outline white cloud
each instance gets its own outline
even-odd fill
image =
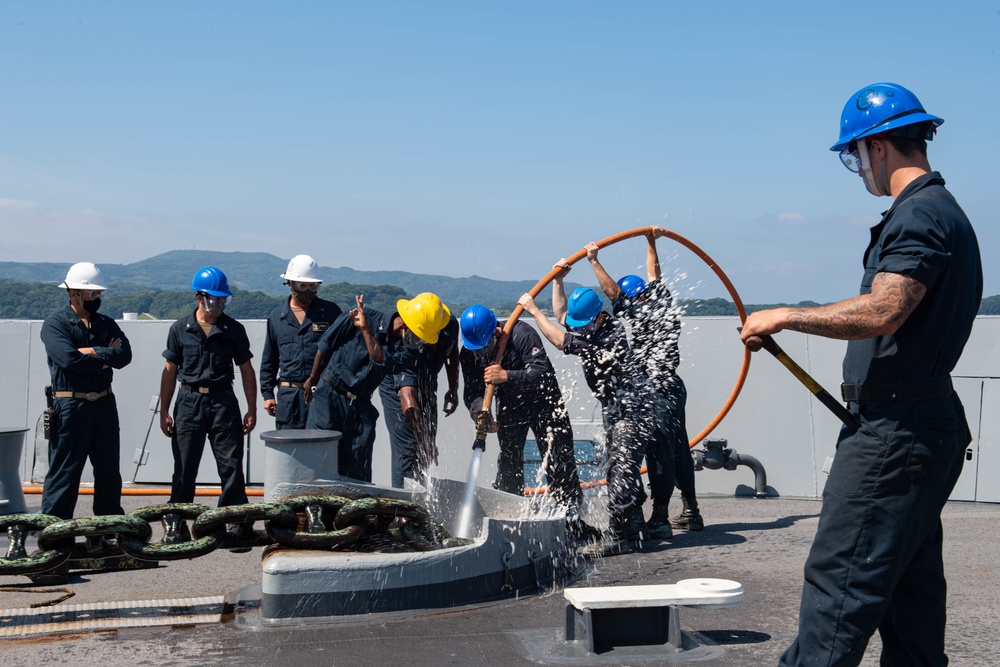
[[[797,225],[806,223],[806,219],[805,215],[799,213],[789,212],[778,214],[777,219],[781,223]]]
[[[863,214],[854,217],[849,220],[849,225],[853,228],[869,228],[878,224],[881,219],[881,215],[873,214]]]
[[[38,204],[35,202],[13,199],[0,198],[0,215],[5,211],[24,211],[38,208]]]

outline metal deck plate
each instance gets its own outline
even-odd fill
[[[0,637],[13,637],[40,634],[102,630],[136,627],[206,624],[221,622],[224,606],[224,596],[98,603],[56,606],[33,609],[29,608],[0,610]]]

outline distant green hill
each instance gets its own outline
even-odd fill
[[[247,291],[257,291],[274,296],[287,295],[287,289],[280,277],[289,261],[267,253],[205,251],[201,250],[174,250],[130,264],[99,264],[110,287],[119,292],[133,292],[147,290],[188,290],[193,274],[206,265],[216,265],[225,272],[232,287]],[[499,281],[476,276],[460,278],[395,271],[362,271],[347,267],[320,267],[320,274],[326,284],[345,283],[356,285],[393,285],[399,287],[409,296],[428,291],[438,294],[447,304],[464,307],[474,303],[514,306],[519,297],[534,286],[535,281]],[[60,283],[64,278],[70,263],[36,263],[0,262],[0,278],[32,283]],[[550,290],[540,294],[540,302],[550,301]],[[573,291],[579,284],[566,282],[567,291]]]
[[[289,292],[280,277],[287,265],[287,260],[267,253],[174,250],[130,264],[100,264],[101,269],[112,290],[106,297],[103,312],[119,317],[121,312],[151,313],[158,318],[174,319],[193,307],[194,302],[189,289],[191,278],[201,267],[215,265],[225,272],[237,294],[230,311],[234,316],[252,319],[262,318]],[[534,281],[499,281],[476,276],[460,278],[395,271],[362,271],[347,267],[320,267],[320,274],[325,283],[320,294],[344,307],[352,303],[354,293],[366,293],[366,303],[379,310],[393,310],[396,299],[427,291],[437,293],[457,315],[469,305],[478,302],[494,309],[502,316],[512,312],[520,295],[534,286]],[[51,288],[64,279],[69,263],[40,263],[0,262],[0,319],[41,319],[66,302],[65,293]],[[683,301],[687,316],[736,316],[738,311],[732,301],[720,298]],[[979,315],[1000,315],[1000,295],[983,298]],[[788,305],[803,307],[820,305],[810,300],[796,304],[746,304],[747,312]],[[539,305],[550,304],[551,292],[549,287],[538,297]],[[580,285],[566,282],[567,292]]]

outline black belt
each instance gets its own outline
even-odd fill
[[[281,387],[288,387],[302,389],[304,388],[304,382],[280,381],[276,384]]]
[[[916,384],[900,384],[896,385],[884,384],[841,384],[842,399],[847,402],[870,401],[908,401],[931,400],[949,396],[954,392],[951,378],[936,382]]]
[[[61,391],[56,391],[51,394],[55,398],[67,398],[84,399],[92,402],[111,394],[112,392],[110,388],[100,392],[83,392]]]
[[[192,393],[205,394],[223,393],[227,392],[232,393],[233,389],[232,384],[220,385],[211,385],[207,386],[201,385],[193,385],[185,383],[181,383],[181,388]]]
[[[360,397],[348,390],[343,388],[334,381],[332,377],[324,373],[321,377],[326,381],[335,392],[345,397],[352,402],[359,399]]]

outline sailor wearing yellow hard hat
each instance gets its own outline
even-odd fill
[[[372,481],[372,455],[378,411],[371,402],[372,394],[387,374],[395,376],[403,413],[421,445],[428,448],[425,430],[421,424],[413,356],[404,353],[405,349],[416,350],[422,345],[437,343],[439,332],[450,320],[450,312],[434,293],[422,293],[411,299],[402,299],[397,302],[397,310],[390,315],[364,306],[364,295],[356,296],[356,307],[338,317],[320,340],[310,375],[304,384],[306,402],[310,404],[307,428],[340,431],[338,471],[340,475],[364,481]]]

